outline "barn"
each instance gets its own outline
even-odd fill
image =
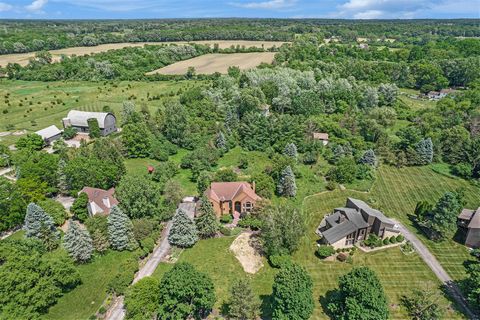
[[[88,119],[96,119],[98,123],[102,136],[105,136],[117,131],[116,122],[116,117],[112,113],[100,112],[91,112],[72,110],[68,113],[67,117],[62,120],[64,128],[73,127],[79,132],[89,132]]]

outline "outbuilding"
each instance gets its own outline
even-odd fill
[[[72,110],[68,113],[67,117],[62,120],[64,128],[70,127],[74,128],[79,132],[89,132],[89,127],[88,123],[89,119],[96,119],[102,136],[108,135],[117,131],[116,122],[116,117],[112,113],[100,112],[91,112]]]
[[[59,128],[54,125],[53,125],[38,131],[34,133],[41,136],[44,141],[46,145],[50,145],[55,141],[61,138],[62,134],[62,132]]]

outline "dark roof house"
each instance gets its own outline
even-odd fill
[[[322,237],[322,241],[337,248],[341,248],[353,245],[359,241],[366,239],[369,234],[375,234],[381,238],[384,238],[399,234],[399,231],[394,222],[389,219],[381,212],[368,206],[364,201],[351,198],[347,198],[346,207],[335,208],[333,213],[325,217],[317,230],[317,234]]]
[[[458,226],[466,230],[465,245],[472,248],[480,248],[480,206],[477,210],[463,209],[458,218]]]

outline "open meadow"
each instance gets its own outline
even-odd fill
[[[177,62],[159,69],[147,73],[147,75],[157,74],[174,75],[181,75],[186,73],[189,67],[194,67],[197,74],[212,74],[218,72],[224,74],[226,74],[230,66],[236,66],[243,70],[251,69],[254,68],[262,63],[272,63],[275,53],[271,52],[254,52],[252,53],[213,54],[208,54],[182,61]]]
[[[53,50],[49,50],[52,55],[53,61],[59,61],[62,55],[68,56],[77,55],[77,56],[86,55],[120,49],[128,47],[142,47],[146,45],[183,44],[201,44],[213,46],[214,44],[218,44],[220,49],[225,49],[238,46],[249,48],[249,47],[253,47],[269,49],[275,46],[278,47],[286,42],[274,41],[258,41],[236,40],[207,40],[205,41],[198,41],[158,42],[145,42],[123,43],[118,43],[104,44],[95,46],[77,47],[68,48]],[[29,53],[10,54],[0,55],[0,66],[4,67],[9,63],[17,63],[23,66],[27,65],[30,59],[36,55],[33,51]]]

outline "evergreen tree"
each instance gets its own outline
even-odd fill
[[[24,224],[25,236],[28,238],[36,238],[42,241],[48,250],[56,248],[59,237],[59,233],[56,229],[53,219],[39,206],[34,203],[30,203],[27,208]]]
[[[68,229],[65,235],[63,240],[63,244],[65,248],[74,261],[82,263],[88,261],[91,257],[93,251],[93,247],[92,240],[89,233],[86,229],[82,229],[78,223],[74,220],[70,220]]]
[[[369,165],[375,167],[377,166],[377,159],[375,153],[372,149],[368,149],[370,150],[365,151],[361,158],[359,159],[359,163]]]
[[[224,152],[228,151],[227,141],[226,140],[225,136],[222,131],[219,131],[216,137],[215,144],[216,147]]]
[[[279,181],[277,186],[277,190],[278,194],[287,197],[294,197],[296,194],[297,189],[296,184],[295,176],[292,170],[291,166],[287,166],[286,168],[282,170]]]
[[[412,319],[417,320],[425,320],[440,319],[443,317],[444,311],[441,305],[438,303],[441,297],[436,291],[431,289],[429,286],[424,289],[414,289],[410,296],[402,296],[401,300],[402,304],[405,308]]]
[[[285,146],[283,154],[286,156],[287,156],[296,160],[298,156],[298,153],[296,145],[294,143],[290,143]]]
[[[257,320],[260,313],[260,306],[261,304],[257,296],[253,291],[249,281],[243,278],[240,278],[234,281],[230,289],[230,297],[228,305],[228,319],[249,320]]]
[[[57,175],[58,179],[58,188],[60,193],[62,194],[66,194],[68,190],[68,186],[66,174],[64,168],[65,170],[66,163],[64,159],[60,159],[58,163]]]
[[[217,233],[219,229],[217,220],[211,202],[207,198],[203,196],[200,201],[199,216],[195,219],[195,223],[197,230],[199,238],[205,238],[214,237]]]
[[[273,302],[272,306],[273,312],[272,319],[277,320],[285,319],[296,320],[304,320],[309,319],[313,311],[314,306],[313,293],[313,283],[311,277],[303,267],[302,267],[293,263],[284,267],[276,274],[273,286]]]
[[[432,211],[430,216],[427,219],[427,227],[430,233],[430,237],[437,240],[441,240],[453,237],[457,229],[457,225],[456,224],[458,215],[462,209],[462,197],[460,194],[453,192],[446,192],[439,200]]]
[[[210,187],[212,176],[208,171],[201,171],[197,179],[197,190],[199,195],[203,195],[203,194],[208,187]]]
[[[416,151],[418,158],[418,164],[423,165],[425,165],[431,163],[433,159],[433,144],[431,138],[427,138],[419,141],[416,145],[415,151]]]
[[[171,245],[175,245],[179,247],[191,247],[198,241],[197,230],[194,221],[186,214],[184,210],[179,209],[172,219],[172,226],[168,236],[168,240]]]
[[[121,251],[126,249],[130,249],[132,245],[135,240],[133,234],[133,225],[131,221],[126,214],[123,213],[121,209],[117,206],[113,206],[108,217],[108,235],[110,244],[113,249]]]
[[[79,194],[79,196],[74,201],[70,209],[70,211],[74,216],[77,219],[82,222],[86,221],[89,215],[88,208],[88,195],[83,192]]]

